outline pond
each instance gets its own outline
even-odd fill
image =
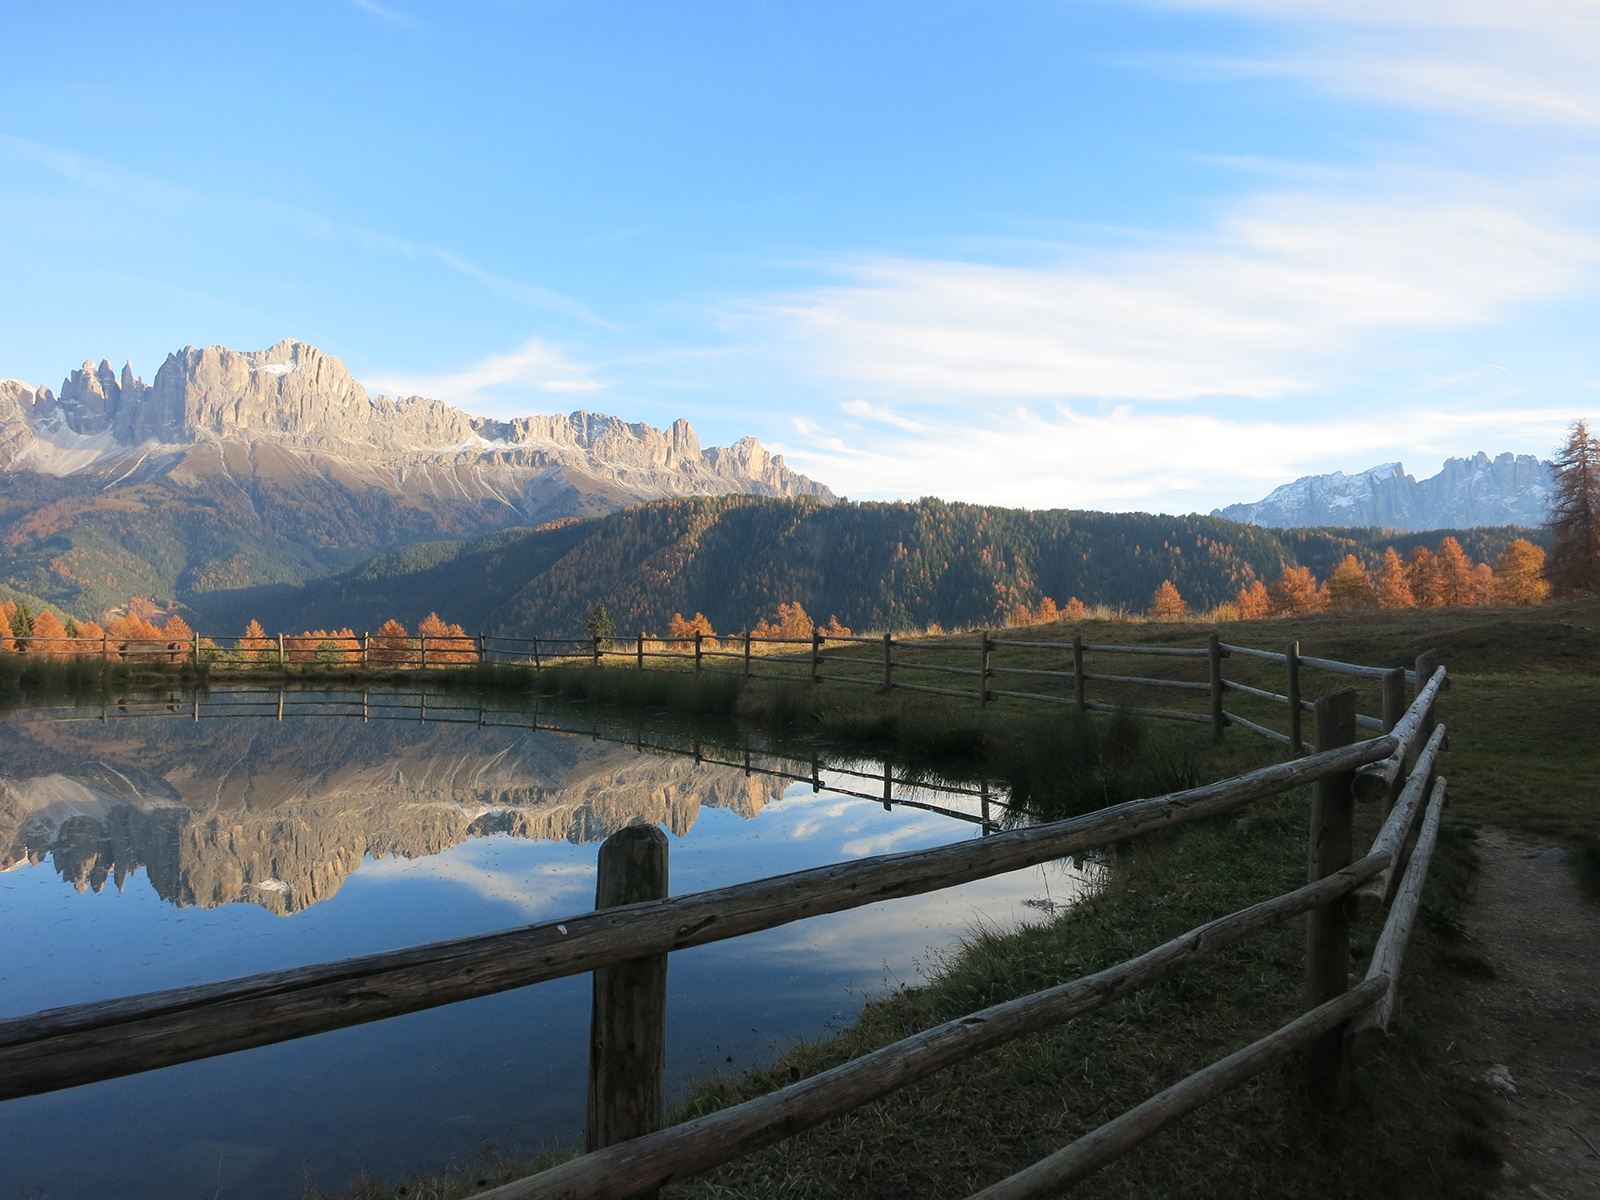
[[[1002,788],[905,783],[904,769],[877,762],[697,739],[684,729],[612,724],[584,713],[413,692],[267,691],[243,687],[98,706],[17,710],[0,721],[0,1017],[504,929],[592,909],[596,850],[608,833],[644,821],[669,831],[671,893],[685,893],[851,858],[984,836],[1005,813]],[[0,1196],[290,1198],[309,1182],[338,1190],[361,1171],[396,1180],[496,1146],[520,1152],[581,1140],[585,1101],[589,978],[583,975],[310,1038],[0,1104]],[[790,1042],[851,1021],[865,999],[908,982],[978,925],[1009,927],[1080,895],[1086,874],[1068,861],[675,953],[669,962],[668,1101],[699,1074],[748,1068]]]

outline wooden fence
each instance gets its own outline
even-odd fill
[[[638,670],[733,671],[745,678],[812,685],[831,683],[970,699],[982,705],[1003,699],[1070,705],[1080,711],[1126,711],[1136,716],[1210,725],[1215,740],[1231,725],[1304,753],[1311,745],[1303,736],[1304,714],[1312,709],[1301,688],[1304,668],[1382,681],[1382,714],[1356,716],[1358,726],[1379,732],[1391,729],[1406,705],[1406,691],[1417,679],[1415,670],[1380,668],[1301,654],[1297,642],[1278,652],[1225,643],[1214,633],[1202,647],[1125,645],[1002,638],[981,630],[975,642],[868,636],[827,636],[817,630],[808,638],[733,636],[562,638],[477,635],[397,637],[382,634],[213,638],[196,633],[186,640],[26,638],[26,652],[54,658],[97,656],[109,661],[193,663],[219,671],[237,669],[409,671],[493,663],[526,665],[537,671],[554,666],[627,664]],[[1224,661],[1235,655],[1284,667],[1282,693],[1224,677]],[[1130,657],[1204,668],[1203,679],[1088,669],[1090,657],[1112,662]],[[1285,707],[1288,729],[1275,730],[1228,707],[1229,694]],[[1126,700],[1127,691],[1203,698],[1201,708],[1155,707]],[[971,680],[971,687],[957,687],[925,682],[929,676]],[[1067,659],[1065,667],[1039,666],[1040,654]],[[1107,687],[1125,693],[1122,699],[1106,698]],[[1037,691],[1051,682],[1071,690]]]
[[[1434,772],[1445,734],[1433,711],[1446,676],[1429,654],[1417,660],[1411,705],[1390,712],[1391,671],[1223,646],[1214,637],[1204,649],[1115,648],[1207,658],[1209,719],[1220,734],[1220,664],[1224,651],[1262,656],[1289,666],[1290,691],[1265,695],[1288,705],[1294,733],[1276,736],[1291,747],[1290,760],[1197,788],[931,849],[881,855],[668,899],[665,838],[654,828],[631,827],[613,835],[601,849],[596,910],[503,932],[0,1020],[0,1099],[34,1094],[342,1028],[583,972],[595,972],[587,1153],[550,1170],[480,1194],[493,1198],[642,1196],[831,1119],[992,1047],[1120,1000],[1259,930],[1304,914],[1308,923],[1304,1015],[1179,1083],[980,1195],[1011,1198],[1055,1195],[1244,1079],[1303,1048],[1314,1096],[1338,1095],[1353,1057],[1383,1040],[1393,1011],[1395,987],[1438,832],[1446,788]],[[1216,920],[1107,970],[968,1015],[769,1094],[690,1122],[660,1129],[666,960],[670,952],[830,913],[923,893],[1112,845],[1130,837],[1216,816],[1311,783],[1309,883],[1305,886]],[[1298,704],[1296,671],[1305,664],[1382,678],[1386,716],[1362,720],[1351,688]],[[1387,915],[1365,979],[1349,986],[1351,898]],[[1354,808],[1362,801],[1387,805],[1382,827],[1366,856],[1354,862]],[[1297,718],[1310,709],[1315,742],[1302,757]],[[1074,677],[1083,704],[1081,656],[1092,647],[1074,645]],[[1374,722],[1392,727],[1364,741],[1357,730]]]

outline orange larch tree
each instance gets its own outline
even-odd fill
[[[1171,581],[1165,579],[1153,593],[1148,613],[1151,618],[1158,621],[1174,621],[1183,619],[1187,612],[1187,604]]]
[[[390,618],[370,640],[371,647],[369,660],[376,665],[404,665],[412,660],[410,638],[403,624]]]
[[[1249,620],[1265,618],[1269,613],[1271,608],[1271,599],[1264,583],[1258,579],[1253,581],[1249,587],[1240,590],[1237,600],[1239,619]]]
[[[469,663],[477,660],[475,639],[468,636],[461,625],[447,623],[435,613],[431,613],[419,624],[418,635],[423,638],[430,664]]]
[[[65,627],[52,611],[44,609],[33,619],[33,626],[28,648],[29,652],[52,657],[65,657],[73,651],[64,641],[57,641],[67,637]]]
[[[761,621],[751,632],[755,637],[790,638],[811,638],[814,626],[812,620],[799,602],[779,604],[775,621]]]
[[[1384,609],[1397,609],[1410,608],[1416,606],[1405,562],[1392,546],[1386,549],[1384,561],[1376,582],[1376,595],[1378,606]]]
[[[1456,538],[1447,536],[1439,545],[1435,557],[1438,575],[1437,590],[1439,604],[1452,607],[1472,606],[1476,599],[1476,589],[1473,578],[1473,564]]]
[[[1511,605],[1528,605],[1542,603],[1550,594],[1550,584],[1544,575],[1545,552],[1527,539],[1518,538],[1509,543],[1498,564],[1495,599],[1497,603]]]
[[[1442,602],[1440,589],[1439,572],[1436,556],[1425,547],[1418,546],[1410,554],[1407,571],[1409,585],[1416,606],[1425,607],[1439,606]]]
[[[830,615],[828,623],[817,628],[824,638],[842,638],[852,636],[852,629],[841,624],[836,615]]]
[[[1321,611],[1322,599],[1318,592],[1316,579],[1307,567],[1291,567],[1285,569],[1277,582],[1269,591],[1272,615],[1303,615]]]
[[[1086,605],[1078,598],[1072,595],[1063,609],[1063,613],[1066,619],[1075,621],[1085,619],[1088,615]]]
[[[1340,613],[1349,613],[1377,607],[1377,600],[1369,574],[1359,560],[1352,554],[1347,554],[1331,573],[1322,589],[1325,609]]]
[[[675,612],[669,622],[667,633],[667,637],[677,639],[692,638],[698,633],[707,638],[713,637],[714,633],[711,623],[703,614],[697,611],[692,618],[685,619],[681,613]]]

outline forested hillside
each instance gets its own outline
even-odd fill
[[[460,542],[434,542],[383,555],[350,572],[300,587],[258,588],[196,597],[198,624],[223,633],[257,618],[269,628],[375,628],[391,616],[411,625],[431,611],[488,632],[578,634],[595,603],[604,602],[619,632],[664,631],[673,613],[703,612],[718,631],[737,631],[771,615],[781,601],[797,601],[820,620],[832,615],[857,630],[998,625],[1046,597],[1145,610],[1156,588],[1169,579],[1194,609],[1231,601],[1257,578],[1270,583],[1288,566],[1309,565],[1319,577],[1351,552],[1375,568],[1388,544],[1404,548],[1439,534],[1392,536],[1378,530],[1274,531],[1211,517],[992,508],[926,499],[912,503],[823,504],[807,499],[700,497],[640,505],[597,519],[565,522]],[[1463,531],[1459,537],[1477,559],[1496,558],[1521,529]]]

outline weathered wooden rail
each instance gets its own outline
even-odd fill
[[[1304,1048],[1314,1094],[1336,1094],[1353,1057],[1382,1041],[1439,826],[1445,785],[1432,777],[1446,735],[1432,714],[1446,677],[1428,654],[1417,661],[1415,698],[1401,711],[1390,704],[1397,672],[1300,658],[1295,647],[1276,659],[1291,668],[1286,693],[1258,697],[1288,703],[1293,728],[1306,708],[1314,714],[1316,745],[1306,748],[1294,729],[1290,760],[1195,789],[1123,804],[1070,820],[1016,829],[936,848],[868,858],[667,899],[665,843],[641,830],[624,830],[602,854],[596,910],[504,932],[0,1020],[0,1099],[29,1095],[320,1033],[584,972],[596,972],[588,1153],[554,1169],[483,1194],[497,1198],[649,1195],[664,1183],[706,1170],[845,1112],[1012,1038],[1074,1018],[1164,978],[1185,965],[1272,923],[1307,916],[1306,1014],[1245,1049],[1208,1067],[981,1195],[1013,1197],[1053,1195],[1262,1068]],[[1302,785],[1312,784],[1310,880],[1305,887],[1218,919],[1117,967],[961,1018],[789,1087],[690,1123],[660,1130],[662,987],[669,953],[819,915],[939,890],[1222,814]],[[1303,704],[1294,667],[1304,663],[1385,680],[1385,733],[1364,741],[1350,689]],[[1084,653],[1149,653],[1207,660],[1209,712],[1198,716],[1221,730],[1220,662],[1230,650],[1213,637],[1205,648],[1072,646],[1074,702],[1086,708]],[[1389,911],[1365,980],[1349,987],[1349,900]],[[1361,799],[1389,801],[1387,815],[1368,855],[1353,863],[1354,811]],[[1420,815],[1422,828],[1409,858],[1405,852]],[[814,638],[810,663],[814,680],[820,647]],[[983,636],[978,647],[988,653],[999,640]]]

